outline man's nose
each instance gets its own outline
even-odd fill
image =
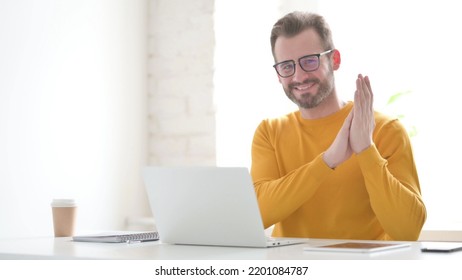
[[[307,71],[303,70],[299,64],[300,63],[296,63],[295,66],[295,72],[293,76],[292,75],[292,80],[296,82],[300,82],[300,83],[307,79],[310,75],[310,72],[305,72]]]

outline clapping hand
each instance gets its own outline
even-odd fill
[[[356,90],[354,99],[353,116],[351,124],[349,138],[351,147],[354,153],[359,153],[371,146],[372,142],[372,134],[375,127],[375,123],[373,105],[373,95],[369,78],[358,75],[356,82]]]
[[[345,120],[333,143],[324,154],[323,159],[330,168],[334,168],[345,161],[350,158],[353,153],[359,153],[371,146],[373,142],[372,138],[372,134],[375,127],[375,123],[373,105],[373,94],[368,76],[364,77],[360,74],[356,81],[356,89],[354,99],[354,106],[352,110]]]

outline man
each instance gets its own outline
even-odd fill
[[[417,240],[426,218],[426,209],[421,197],[419,181],[408,135],[400,122],[373,110],[373,95],[369,78],[358,75],[353,102],[343,102],[338,97],[334,81],[334,71],[339,69],[341,61],[340,52],[334,48],[330,29],[321,16],[302,12],[293,12],[280,19],[272,28],[271,44],[277,75],[288,98],[298,105],[299,110],[279,118],[264,120],[256,130],[252,146],[252,166],[251,171],[265,228],[275,225],[272,236],[348,239],[389,240]]]

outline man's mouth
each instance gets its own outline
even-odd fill
[[[310,89],[317,84],[315,81],[309,81],[311,82],[306,82],[299,84],[294,85],[293,84],[292,89],[299,91],[306,91]]]

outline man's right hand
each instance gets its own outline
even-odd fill
[[[333,169],[342,163],[350,158],[353,152],[350,145],[349,141],[350,135],[350,128],[353,116],[353,109],[347,117],[344,122],[334,141],[324,154],[323,157],[324,162],[332,169]]]

